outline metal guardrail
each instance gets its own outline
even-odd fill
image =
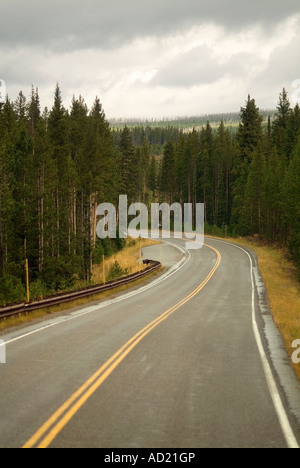
[[[162,266],[160,262],[152,261],[144,261],[145,264],[149,264],[149,266],[140,272],[129,275],[118,280],[108,282],[104,285],[93,286],[77,291],[69,293],[64,293],[38,301],[27,303],[25,302],[3,308],[0,308],[0,320],[2,319],[36,310],[42,309],[58,305],[78,299],[87,297],[125,285],[140,279],[150,274],[155,271],[159,270]]]

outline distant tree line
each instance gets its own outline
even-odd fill
[[[208,121],[201,129],[185,132],[171,126],[161,127],[139,126],[131,128],[111,129],[98,98],[94,102],[92,109],[88,109],[83,98],[73,98],[69,111],[64,108],[59,87],[55,90],[53,108],[42,111],[37,90],[33,88],[28,102],[21,91],[15,103],[8,100],[0,106],[0,304],[24,299],[24,260],[29,259],[32,288],[37,296],[72,287],[80,280],[90,282],[93,263],[102,261],[102,254],[108,255],[124,246],[122,239],[100,241],[96,236],[96,207],[103,202],[110,202],[117,206],[119,194],[127,194],[129,202],[142,202],[149,205],[153,202],[204,202],[206,226],[221,233],[226,225],[230,234],[250,235],[257,234],[267,241],[287,246],[300,269],[300,110],[298,105],[292,109],[285,89],[280,95],[276,116],[263,125],[263,118],[254,100],[249,97],[241,111],[238,132],[231,132],[222,121],[216,131]]]
[[[168,119],[164,118],[160,119],[139,119],[135,118],[113,119],[108,120],[112,129],[122,129],[126,126],[130,128],[136,127],[140,127],[144,128],[148,127],[152,128],[166,128],[170,127],[179,128],[202,127],[208,121],[213,124],[219,124],[222,120],[227,125],[234,123],[238,124],[240,120],[240,116],[239,112],[229,112],[231,113],[209,114],[204,114],[196,116],[177,117],[172,119]],[[261,110],[261,114],[266,121],[269,116],[274,117],[275,113],[274,111],[266,110]]]

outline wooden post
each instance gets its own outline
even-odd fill
[[[103,254],[103,264],[102,262],[103,268],[103,283],[105,286],[106,282],[105,267],[105,257]]]
[[[141,244],[142,240],[140,236],[139,240],[140,244],[139,249],[139,272],[141,272],[142,268],[142,251]]]
[[[140,273],[142,270],[142,238],[140,241]]]
[[[30,301],[30,296],[29,279],[29,269],[28,260],[27,258],[25,262],[26,278],[26,282],[27,298],[27,303],[31,302]]]

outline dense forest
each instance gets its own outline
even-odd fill
[[[0,107],[0,305],[24,299],[24,261],[29,260],[32,298],[77,286],[79,281],[92,282],[92,264],[101,262],[103,254],[108,255],[124,246],[124,240],[100,240],[96,238],[96,207],[103,202],[118,203],[119,194],[127,194],[130,202],[143,202],[149,205],[153,202],[204,202],[207,231],[223,234],[225,230],[232,235],[257,235],[266,241],[287,247],[300,272],[300,107],[292,108],[285,90],[280,94],[276,115],[265,122],[255,101],[249,96],[241,110],[239,124],[234,132],[221,121],[217,127],[208,121],[199,129],[183,130],[170,126],[143,126],[112,128],[106,119],[100,100],[96,98],[92,107],[88,109],[83,98],[73,98],[69,111],[64,107],[59,86],[56,86],[53,108],[41,110],[38,91],[33,88],[28,102],[21,91],[15,103],[8,99]]]

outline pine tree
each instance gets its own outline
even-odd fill
[[[134,198],[136,186],[136,181],[132,175],[132,170],[136,171],[135,170],[135,154],[134,147],[132,141],[130,131],[126,125],[122,133],[119,148],[120,151],[119,156],[119,166],[120,170],[119,179],[119,195],[123,194],[128,196],[128,200],[132,202],[134,201]]]
[[[189,201],[189,170],[187,162],[189,158],[186,142],[186,138],[183,132],[181,130],[176,146],[175,169],[175,175],[176,179],[175,182],[178,200],[182,204]]]
[[[249,197],[252,201],[252,184],[248,180],[251,162],[255,159],[254,165],[251,172],[255,173],[256,165],[261,154],[261,148],[263,136],[262,125],[263,118],[261,116],[254,100],[249,95],[245,107],[241,109],[241,121],[237,136],[238,145],[237,156],[233,170],[234,175],[233,190],[234,197],[233,200],[233,222],[237,227],[239,233],[243,235],[248,234],[254,227],[253,214],[249,213],[248,207]],[[245,197],[245,189],[248,183],[248,193],[250,194],[247,201]],[[252,183],[252,176],[250,180]]]
[[[287,221],[289,237],[289,244],[290,250],[300,272],[300,136],[298,139],[298,143],[294,152],[287,171],[284,183],[284,196],[283,201],[284,213]]]
[[[209,122],[207,122],[206,127],[203,127],[200,136],[200,151],[199,174],[199,185],[200,189],[199,198],[205,205],[205,222],[213,225],[213,207],[212,209],[213,202],[212,179],[212,168],[213,146],[213,133],[212,128]]]
[[[278,153],[281,157],[290,158],[289,150],[288,134],[288,130],[289,120],[291,116],[291,111],[290,102],[288,98],[288,94],[284,88],[279,97],[279,102],[277,107],[277,111],[276,118],[273,124],[273,134],[274,142],[276,146]]]
[[[13,166],[11,183],[12,182],[15,213],[13,218],[18,221],[15,226],[15,234],[17,239],[18,251],[14,250],[18,264],[23,261],[29,256],[28,245],[30,218],[30,212],[32,208],[32,199],[34,195],[32,188],[33,184],[32,163],[32,141],[29,135],[26,120],[26,101],[22,93],[19,94],[18,104],[16,113],[18,121],[14,138],[14,144],[12,148],[12,162]]]
[[[235,148],[233,144],[231,135],[228,130],[225,129],[224,121],[222,120],[215,139],[213,165],[214,165],[213,172],[213,178],[214,182],[213,186],[214,200],[214,223],[219,226],[230,224],[232,205],[232,169],[235,156]]]
[[[149,204],[157,202],[158,182],[158,163],[154,155],[153,157],[152,155],[151,159],[149,171],[147,184],[150,191],[149,200]]]
[[[25,120],[27,111],[26,97],[24,96],[22,91],[20,91],[18,97],[15,102],[14,105],[14,110],[16,114],[19,121]]]
[[[78,126],[82,126],[79,134],[83,136],[79,139],[76,131],[73,140],[73,150],[76,168],[78,176],[78,198],[77,217],[78,223],[77,238],[80,248],[80,253],[82,260],[82,266],[85,278],[90,280],[92,269],[92,261],[93,251],[96,246],[96,213],[98,204],[104,202],[115,202],[116,198],[116,164],[115,151],[113,145],[113,139],[100,101],[97,96],[88,117],[86,117],[86,106],[81,98],[79,102],[73,101],[73,106],[71,117],[75,130]]]
[[[149,196],[147,184],[148,180],[148,176],[150,168],[150,148],[148,140],[144,138],[141,150],[139,161],[139,173],[138,177],[139,179],[140,193],[139,200],[142,202],[147,204],[149,200]]]
[[[283,185],[284,165],[282,160],[279,156],[275,147],[274,147],[267,153],[266,171],[264,192],[265,206],[265,227],[264,234],[269,242],[273,242],[277,241],[284,242],[285,238],[284,232],[284,228],[282,224],[282,201],[283,195],[282,193]]]
[[[263,135],[262,130],[262,125],[263,119],[259,112],[259,108],[257,107],[254,99],[251,99],[250,94],[244,108],[241,108],[241,115],[240,113],[241,121],[237,136],[239,144],[239,151],[241,160],[247,159],[251,163],[253,153],[256,149],[260,143]]]
[[[32,87],[31,94],[31,100],[28,107],[28,119],[31,137],[34,138],[34,134],[36,126],[41,116],[40,103],[39,95],[38,92],[38,88],[34,89],[33,85]]]
[[[49,136],[52,149],[52,156],[57,166],[58,179],[57,180],[55,197],[56,203],[56,235],[54,241],[55,257],[58,259],[68,251],[68,207],[69,197],[68,176],[68,130],[67,113],[63,105],[59,86],[57,83],[54,96],[54,104],[50,113],[48,121]]]
[[[263,151],[259,148],[252,154],[252,160],[250,165],[247,183],[245,189],[245,201],[248,212],[248,227],[251,234],[262,234],[264,225],[264,183],[266,175],[266,163]]]
[[[164,153],[162,162],[161,183],[161,191],[165,196],[168,203],[172,204],[174,200],[176,186],[175,185],[175,146],[173,140],[170,140],[166,145]]]
[[[74,175],[73,179],[70,183],[70,219],[69,223],[70,237],[70,246],[74,256],[81,258],[82,274],[83,278],[87,279],[87,272],[90,267],[89,262],[90,255],[88,255],[88,261],[82,258],[86,252],[85,245],[85,238],[87,229],[86,226],[86,208],[89,204],[88,200],[89,194],[89,185],[88,176],[90,169],[90,164],[87,151],[89,147],[88,142],[88,109],[81,95],[78,100],[73,96],[71,107],[69,123],[69,133],[70,153],[73,163],[73,167],[72,172]]]
[[[75,96],[73,96],[71,107],[69,123],[70,152],[73,160],[76,164],[82,164],[83,156],[86,146],[87,133],[88,121],[88,109],[83,98],[79,95],[79,99],[75,99]]]
[[[11,162],[11,144],[12,146],[11,133],[12,128],[9,125],[9,120],[11,120],[12,127],[14,127],[13,123],[15,119],[13,108],[7,100],[4,105],[1,105],[0,114],[0,132],[1,136],[0,143],[0,221],[0,279],[2,279],[4,274],[7,270],[8,264],[8,241],[10,237],[10,227],[12,220],[13,197],[12,196],[12,182],[11,184],[13,166]]]
[[[298,141],[298,137],[300,130],[300,108],[299,104],[296,104],[295,108],[291,110],[290,114],[288,118],[287,127],[287,134],[286,151],[288,159],[289,160],[292,156],[297,145]]]
[[[56,236],[57,223],[56,222],[56,194],[58,177],[58,173],[56,161],[52,158],[52,148],[47,130],[47,119],[45,116],[39,118],[36,122],[34,128],[33,151],[34,149],[33,163],[35,174],[35,182],[37,219],[38,241],[37,269],[39,273],[39,277],[43,279],[45,264],[55,255],[54,248],[54,240]]]

